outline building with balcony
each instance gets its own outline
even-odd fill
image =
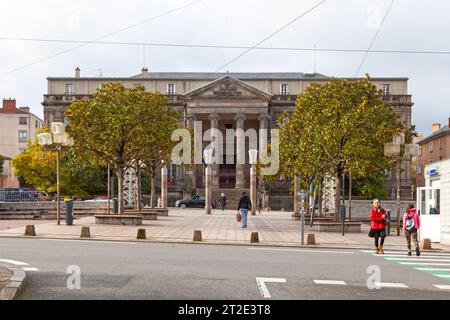
[[[109,78],[97,77],[81,77],[79,68],[76,68],[74,77],[48,77],[48,91],[44,96],[43,104],[45,124],[49,126],[54,121],[64,121],[64,111],[76,99],[88,98],[103,84],[114,81],[122,83],[126,87],[144,85],[147,90],[160,92],[167,95],[170,106],[180,113],[180,123],[187,127],[193,127],[195,121],[202,121],[203,131],[216,127],[224,133],[226,129],[270,129],[275,127],[277,120],[283,112],[294,112],[297,95],[302,93],[311,82],[324,83],[330,81],[331,77],[316,73],[194,73],[173,72],[157,73],[144,68],[140,74],[134,76]],[[398,113],[407,126],[411,126],[411,109],[413,104],[407,88],[408,78],[372,78],[371,80],[383,93],[382,99]],[[218,195],[220,190],[228,189],[227,194],[240,191],[249,187],[249,164],[214,164],[212,170],[213,175],[212,186]],[[178,191],[203,188],[203,170],[200,168],[189,170],[174,166],[168,169],[175,182],[168,187]],[[405,162],[402,183],[402,190],[409,196],[411,188],[410,162]],[[289,190],[289,183],[278,182],[270,190]],[[395,174],[385,183],[389,193],[395,189]],[[248,159],[248,145],[244,155]],[[358,78],[349,78],[350,81]]]

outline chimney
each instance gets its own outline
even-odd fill
[[[78,66],[75,70],[75,76],[76,78],[80,78],[80,69]]]
[[[30,108],[26,106],[22,106],[24,107],[21,107],[18,109],[27,113],[31,112],[30,111]]]
[[[433,133],[441,129],[441,124],[439,123],[433,123],[432,128],[432,133]]]
[[[17,100],[9,98],[11,99],[3,99],[3,112],[6,113],[16,113],[16,101]]]
[[[145,66],[142,70],[142,77],[144,77],[148,76],[149,72],[148,68],[146,67]]]
[[[449,129],[450,127],[450,116],[448,119],[448,124],[447,125]]]

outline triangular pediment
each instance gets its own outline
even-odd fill
[[[184,95],[184,99],[203,99],[201,98],[210,99],[259,99],[266,100],[270,99],[272,95],[256,88],[247,83],[229,76],[225,76],[194,90],[189,92]]]

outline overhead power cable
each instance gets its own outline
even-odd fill
[[[196,0],[186,4],[159,14],[155,16],[150,17],[139,22],[106,34],[90,41],[84,43],[80,43],[80,44],[71,48],[61,51],[57,53],[40,59],[31,63],[26,64],[11,70],[4,73],[0,74],[0,77],[2,77],[29,67],[43,62],[65,54],[72,51],[91,43],[93,43],[120,33],[157,19],[181,10],[192,6],[206,0]]]
[[[358,67],[357,71],[355,73],[355,77],[357,77],[373,45],[383,25],[385,20],[389,13],[395,1],[396,0],[391,0],[391,2],[381,22],[379,27],[378,27],[376,32],[368,48],[365,53],[361,62]]]
[[[234,58],[217,69],[216,68],[215,72],[218,72],[224,68],[240,58],[252,50],[271,38],[283,30],[303,17],[327,1],[328,0],[323,0],[318,3],[306,11],[302,13],[289,22],[266,37]]]
[[[0,37],[0,40],[11,41],[45,42],[52,43],[69,43],[103,45],[119,45],[130,46],[169,47],[193,48],[216,49],[248,49],[253,47],[250,46],[222,45],[200,44],[176,43],[160,43],[138,42],[124,42],[102,41],[74,40],[54,39],[32,38]],[[306,47],[259,47],[261,46],[253,48],[253,50],[282,51],[307,51],[330,52],[357,53],[363,53],[367,52],[371,53],[392,54],[421,54],[444,55],[450,55],[450,51],[442,50],[398,50],[382,49],[376,50],[340,48],[328,48]]]

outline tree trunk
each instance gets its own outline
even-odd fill
[[[120,168],[118,169],[117,169],[118,189],[118,214],[123,214],[124,212],[124,193],[123,191],[124,169]]]
[[[351,221],[352,202],[352,175],[350,171],[349,176],[349,212],[348,210],[349,221]]]
[[[151,186],[150,203],[150,207],[152,208],[156,207],[154,205],[154,201],[156,193],[156,172],[154,173],[152,173],[151,180]]]
[[[340,221],[341,200],[341,179],[342,171],[340,166],[338,166],[336,170],[335,177],[336,186],[335,203],[335,211],[334,220],[336,221]]]
[[[142,207],[141,190],[141,170],[140,165],[138,160],[136,167],[136,207],[137,211],[142,211]]]
[[[323,217],[323,179],[322,176],[319,180],[318,191],[318,213],[319,217]]]
[[[312,227],[313,226],[314,218],[315,207],[317,202],[316,199],[317,199],[317,195],[319,187],[319,185],[316,185],[314,189],[312,205],[312,208],[310,220],[310,227]]]

